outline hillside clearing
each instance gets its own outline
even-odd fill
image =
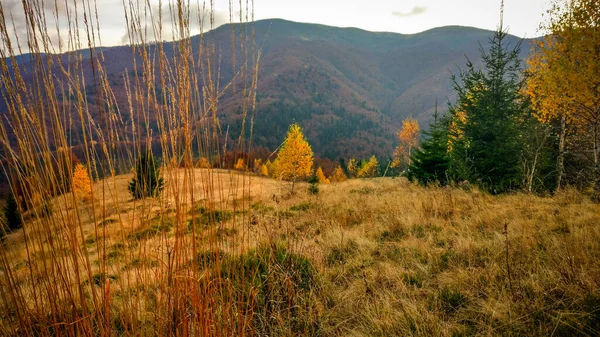
[[[134,202],[127,191],[128,174],[96,183],[93,203],[88,201],[88,209],[81,212],[83,236],[66,228],[54,231],[54,236],[71,240],[63,245],[49,241],[33,247],[46,247],[47,251],[29,251],[33,271],[52,266],[68,245],[83,245],[81,261],[91,261],[93,289],[109,291],[113,333],[138,335],[161,330],[161,313],[152,310],[157,301],[166,300],[168,278],[186,278],[189,288],[223,271],[245,295],[253,293],[257,302],[246,309],[253,311],[244,330],[250,334],[348,336],[428,335],[597,335],[600,331],[600,228],[600,207],[573,190],[566,190],[549,199],[522,194],[492,196],[473,190],[416,186],[401,178],[354,179],[341,183],[320,185],[320,195],[308,195],[304,182],[297,186],[298,194],[289,196],[288,183],[233,172],[195,169],[194,203],[189,189],[186,193],[175,188],[184,171],[164,172],[167,182],[164,197]],[[31,279],[22,231],[7,236],[6,257],[19,287],[44,286],[44,281]],[[69,206],[60,197],[54,200],[52,218],[69,217]],[[264,284],[281,297],[282,303],[261,305]],[[251,261],[258,257],[256,271],[240,278],[239,261]],[[3,305],[1,330],[7,332],[16,314]],[[187,245],[178,258],[171,255],[175,245]],[[208,191],[203,184],[209,178],[217,188]],[[295,304],[289,313],[282,309],[285,303]],[[225,304],[212,303],[208,306],[214,310]],[[80,282],[90,282],[83,271]],[[233,294],[212,295],[224,299]],[[308,263],[307,269],[293,269]],[[92,204],[105,205],[93,210]]]

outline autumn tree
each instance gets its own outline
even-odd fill
[[[135,175],[128,187],[130,192],[135,199],[139,199],[147,197],[152,197],[158,195],[162,190],[164,186],[164,181],[160,174],[159,168],[155,161],[154,157],[150,151],[144,151],[137,161],[135,171]]]
[[[573,134],[585,134],[589,140],[582,142],[590,146],[582,151],[590,153],[592,170],[594,197],[600,200],[600,62],[598,62],[600,46],[600,3],[595,0],[556,0],[548,13],[548,21],[543,26],[549,35],[539,42],[528,60],[529,72],[527,91],[540,120],[550,125],[559,124],[559,136],[557,168],[557,186],[561,188],[564,169],[564,159],[568,142],[568,127],[574,128]]]
[[[403,120],[401,129],[397,133],[399,144],[396,148],[394,154],[394,160],[391,167],[397,167],[401,165],[405,165],[409,167],[411,163],[411,156],[414,149],[419,144],[419,134],[420,130],[417,120],[411,117]]]
[[[348,161],[347,170],[348,174],[348,178],[356,178],[358,175],[359,169],[360,169],[358,161],[354,158],[352,158]]]
[[[260,166],[260,175],[267,177],[269,176],[269,168],[270,162],[266,162],[268,163],[262,164]]]
[[[276,167],[278,178],[290,181],[292,182],[291,192],[293,193],[295,183],[299,180],[311,176],[313,163],[313,152],[310,146],[306,140],[299,125],[294,123],[290,127],[285,140],[278,153],[276,161]]]
[[[341,166],[341,165],[335,168],[330,178],[330,181],[333,182],[342,182],[347,180],[348,178],[345,173]]]
[[[196,166],[198,168],[211,168],[211,166],[207,158],[206,157],[202,157],[197,161]]]
[[[89,176],[86,168],[82,164],[78,163],[75,167],[72,179],[71,178],[72,187],[72,191],[78,196],[90,196],[92,189],[92,182]]]
[[[319,166],[315,174],[318,179],[319,183],[329,184],[330,182],[330,181],[325,175],[323,172],[322,168]]]
[[[373,155],[369,160],[368,162],[364,163],[360,169],[360,170],[357,175],[358,178],[371,178],[377,176],[379,168],[379,164],[377,159],[375,155]]]
[[[246,167],[245,162],[243,158],[238,158],[234,166],[234,169],[237,170],[242,171],[246,170]]]

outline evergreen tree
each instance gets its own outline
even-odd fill
[[[22,228],[22,219],[17,202],[12,194],[7,200],[4,209],[4,213],[6,220],[7,229],[11,231],[16,230]]]
[[[491,40],[489,53],[481,50],[484,68],[478,70],[471,62],[467,62],[467,70],[460,73],[459,77],[452,77],[458,98],[456,105],[449,108],[453,119],[450,126],[451,148],[451,166],[455,175],[460,179],[468,180],[493,193],[499,193],[519,188],[522,182],[519,166],[523,145],[519,124],[527,112],[526,99],[522,93],[521,63],[519,57],[520,45],[509,51],[503,42],[507,33],[499,29]]]
[[[315,195],[319,193],[319,179],[315,173],[314,175],[309,178],[308,181],[309,185],[308,188],[308,192]]]
[[[447,145],[448,141],[447,132],[447,127],[444,122],[438,118],[437,109],[434,117],[434,121],[430,126],[429,131],[424,133],[424,140],[421,144],[421,148],[414,151],[408,171],[407,176],[410,181],[416,180],[421,184],[426,185],[432,182],[438,182],[442,185],[446,185],[449,181],[448,172],[450,160],[447,152],[448,150]]]
[[[164,181],[160,174],[160,173],[154,158],[151,152],[147,151],[141,155],[136,164],[136,175],[129,184],[129,191],[135,199],[140,199],[145,197],[156,196],[161,192],[164,186]]]

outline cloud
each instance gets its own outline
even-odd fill
[[[404,18],[421,15],[428,11],[428,7],[416,6],[409,12],[392,11],[392,15],[400,18]]]

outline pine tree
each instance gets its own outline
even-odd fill
[[[420,149],[416,149],[413,154],[411,164],[408,171],[407,176],[409,180],[416,180],[421,184],[426,185],[432,182],[438,182],[442,185],[446,185],[449,181],[448,176],[448,172],[450,159],[447,154],[448,146],[447,127],[438,117],[436,107],[436,112],[434,116],[434,121],[430,126],[429,131],[424,133],[425,135]]]
[[[308,188],[308,192],[315,195],[319,193],[319,179],[316,174],[315,174],[311,176],[308,181],[309,185]]]
[[[17,202],[13,195],[9,195],[11,196],[6,200],[6,204],[4,208],[4,215],[6,219],[7,229],[11,231],[16,230],[22,228],[22,219]]]
[[[499,193],[519,188],[522,182],[519,165],[523,146],[519,124],[526,112],[526,99],[522,93],[521,63],[519,57],[520,45],[509,51],[503,42],[507,33],[499,29],[491,40],[489,52],[481,51],[485,69],[476,69],[471,62],[467,62],[467,70],[460,73],[459,77],[452,77],[458,98],[456,105],[449,107],[455,129],[448,137],[452,138],[450,155],[453,172],[460,179],[468,180],[493,193]]]
[[[292,124],[289,129],[287,136],[281,148],[278,153],[276,162],[277,174],[279,178],[291,181],[292,183],[291,191],[293,194],[295,182],[311,175],[313,163],[313,152],[309,144],[305,139],[300,126],[296,124]]]
[[[156,196],[161,192],[164,186],[164,181],[160,174],[160,173],[154,158],[151,152],[147,151],[141,155],[136,164],[135,176],[129,184],[129,191],[135,199],[139,199],[147,197]]]

